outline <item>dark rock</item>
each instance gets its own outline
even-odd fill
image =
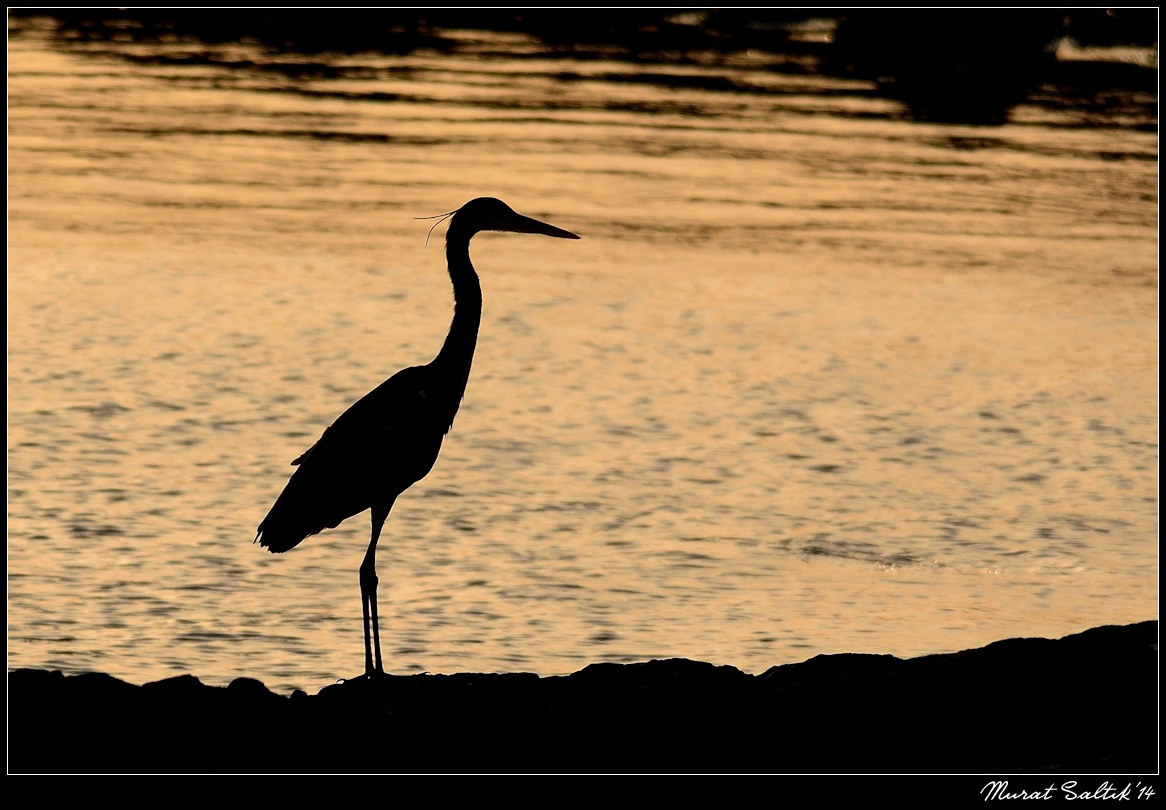
[[[326,687],[317,695],[278,696],[257,680],[240,677],[225,688],[206,686],[189,674],[137,687],[106,675],[17,670],[9,673],[9,768],[12,773],[97,772],[767,772],[790,773],[1154,773],[1157,769],[1157,621],[1121,627],[1101,627],[1059,640],[1010,639],[975,650],[903,660],[888,655],[825,655],[751,676],[730,667],[678,659],[624,665],[594,664],[570,676],[541,678],[531,673],[391,676],[348,680]]]

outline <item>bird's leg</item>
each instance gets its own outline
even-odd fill
[[[372,523],[371,540],[360,568],[360,580],[364,626],[366,677],[370,677],[384,673],[379,637],[379,618],[377,604],[377,588],[379,580],[375,568],[375,555],[377,543],[389,511],[388,508],[373,507],[371,514]],[[375,650],[375,669],[374,666],[374,648]]]
[[[370,677],[373,673],[373,661],[371,648],[370,631],[370,605],[366,588],[364,571],[365,567],[362,563],[360,580],[361,586],[364,638],[365,656],[365,673],[366,677]]]

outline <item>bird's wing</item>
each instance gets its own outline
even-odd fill
[[[445,430],[433,417],[425,396],[427,377],[424,366],[399,372],[342,414],[307,451],[293,462],[297,469],[259,528],[258,542],[274,551],[286,551],[308,536],[336,526],[345,519],[378,504],[390,504],[402,491],[425,475],[434,464]]]

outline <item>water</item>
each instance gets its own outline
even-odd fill
[[[485,294],[483,328],[467,397],[434,471],[397,502],[379,554],[386,665],[392,672],[523,671],[563,675],[589,663],[681,656],[757,671],[824,653],[873,652],[908,656],[967,648],[1019,634],[1053,636],[1157,616],[1157,134],[1122,126],[1088,126],[1048,108],[1022,107],[999,129],[913,123],[853,82],[773,74],[743,60],[713,70],[754,93],[624,81],[645,71],[700,78],[712,69],[537,58],[520,38],[491,36],[455,55],[337,57],[329,74],[199,63],[189,45],[120,43],[53,48],[35,20],[9,49],[8,666],[104,671],[137,683],[189,672],[214,685],[250,675],[278,690],[316,689],[363,667],[357,570],[369,532],[363,514],[279,557],[250,543],[297,457],[346,406],[401,367],[427,362],[441,345],[452,309],[439,234],[425,247],[426,216],[487,194],[584,237],[578,242],[485,233],[472,246]],[[280,61],[248,45],[219,45],[218,56],[238,62]]]

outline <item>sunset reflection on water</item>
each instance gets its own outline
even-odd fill
[[[563,82],[564,60],[368,55],[365,77],[295,79],[213,65],[165,65],[53,48],[34,30],[9,41],[9,666],[103,671],[136,683],[188,672],[211,684],[257,676],[275,690],[312,689],[360,671],[361,639],[357,570],[369,531],[364,515],[276,557],[249,542],[299,455],[343,409],[401,367],[430,361],[450,324],[450,290],[439,235],[425,248],[426,217],[488,193],[584,237],[576,244],[484,233],[472,245],[486,300],[481,337],[466,399],[434,471],[398,501],[380,546],[381,610],[388,670],[572,672],[589,663],[680,656],[757,671],[824,653],[873,652],[907,656],[962,649],[1017,635],[1054,636],[1157,616],[1157,133],[1067,126],[1050,113],[1023,106],[999,128],[913,123],[889,115],[893,103],[876,97],[677,89],[601,78],[627,65],[579,63],[597,79]],[[740,64],[749,81],[785,81]],[[123,44],[125,53],[182,46]]]

